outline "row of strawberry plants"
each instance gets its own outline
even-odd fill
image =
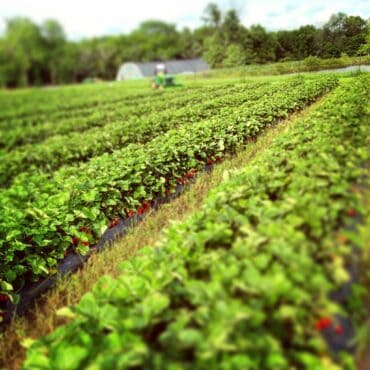
[[[207,88],[202,86],[192,86],[190,85],[178,90],[166,90],[156,91],[155,94],[144,91],[141,93],[134,92],[129,90],[123,93],[115,90],[115,94],[101,97],[99,101],[94,104],[88,104],[85,106],[72,107],[68,109],[61,109],[55,108],[53,104],[47,102],[43,104],[49,109],[44,113],[34,113],[24,117],[19,118],[9,119],[0,123],[0,130],[5,132],[15,128],[30,128],[49,123],[54,122],[58,123],[65,120],[76,118],[81,118],[93,113],[98,109],[106,110],[113,109],[124,104],[127,106],[138,106],[144,103],[146,104],[152,102],[154,103],[177,97],[178,98],[184,96],[184,94],[193,93],[197,91],[201,92]],[[66,100],[72,99],[66,96]],[[85,96],[89,93],[86,90]],[[65,100],[61,97],[60,99]]]
[[[8,208],[22,208],[24,204],[34,202],[36,196],[40,193],[54,194],[56,185],[51,181],[51,177],[63,183],[65,178],[74,179],[78,181],[85,169],[90,167],[95,168],[97,163],[102,163],[102,170],[107,159],[108,153],[104,153],[101,157],[97,156],[93,158],[85,165],[80,163],[64,166],[58,171],[50,174],[46,172],[37,173],[36,171],[27,173],[22,173],[15,178],[12,186],[7,189],[1,189],[0,194],[0,202],[4,207],[9,206]],[[290,90],[294,87],[296,88],[295,92],[303,95],[305,100],[307,97],[300,88],[305,86],[304,80],[300,79],[277,85],[272,89],[270,85],[260,92],[256,91],[252,93],[255,97],[251,103],[245,104],[235,107],[226,107],[222,109],[222,114],[216,117],[212,117],[212,121],[201,121],[196,123],[197,129],[201,129],[205,123],[209,125],[216,120],[216,122],[222,121],[224,117],[229,117],[231,113],[236,124],[241,116],[245,119],[252,116],[256,119],[262,119],[271,123],[274,118],[275,112],[271,111],[273,102],[275,96],[282,96],[284,90]],[[113,156],[109,153],[109,159],[117,157],[109,162],[114,168],[113,161],[121,161],[121,157],[133,158],[139,153],[143,151],[143,143],[140,142],[135,144],[131,144],[127,147],[115,152]],[[150,146],[162,146],[167,136],[172,137],[173,131],[168,132],[165,137],[156,141],[155,136],[156,129],[150,138],[155,141]],[[235,101],[229,97],[225,97],[229,106],[233,102],[239,104],[239,97]],[[242,99],[249,100],[251,95],[242,94]],[[136,121],[134,121],[133,131],[137,130]],[[147,127],[149,130],[153,130],[153,124]],[[166,124],[166,120],[162,120],[160,124]],[[187,125],[182,129],[187,132]],[[263,96],[263,98],[258,100],[258,96]],[[315,85],[311,86],[314,90]],[[301,108],[298,105],[296,109]],[[276,111],[280,109],[275,107]],[[170,115],[169,119],[173,119]]]
[[[136,94],[129,92],[122,94],[117,91],[115,95],[105,97],[105,99],[95,103],[80,107],[80,106],[63,109],[61,108],[55,108],[54,104],[46,102],[42,103],[42,106],[47,110],[43,113],[37,111],[27,116],[12,118],[7,118],[0,122],[0,130],[5,132],[8,130],[24,128],[28,128],[42,124],[46,124],[53,121],[58,122],[70,118],[76,117],[81,117],[92,112],[98,108],[103,109],[111,107],[117,104],[124,103],[128,105],[141,103],[143,101],[148,101],[152,99],[156,100],[163,99],[163,96],[160,92],[158,95]],[[64,98],[60,96],[60,100],[74,99],[69,97]]]
[[[108,123],[103,127],[94,127],[83,132],[83,143],[81,139],[81,135],[78,131],[67,135],[59,135],[51,137],[40,143],[27,145],[18,148],[2,155],[0,165],[0,184],[5,188],[14,177],[23,172],[29,173],[39,169],[48,173],[63,165],[85,161],[92,157],[113,151],[131,143],[144,143],[168,130],[186,123],[190,124],[196,121],[222,113],[225,106],[237,106],[241,104],[252,105],[254,101],[268,92],[276,91],[282,87],[278,84],[272,86],[266,85],[250,90],[247,85],[237,89],[233,88],[234,93],[215,97],[204,98],[202,102],[198,102],[191,106],[186,105],[180,108],[173,107],[159,113],[155,112],[139,117],[135,115]],[[198,100],[197,95],[191,100]]]
[[[13,91],[0,93],[0,103],[3,108],[0,117],[0,126],[7,125],[7,121],[18,120],[24,119],[25,122],[35,120],[35,123],[41,117],[47,118],[48,115],[60,111],[67,113],[70,111],[93,107],[97,105],[104,104],[109,101],[116,102],[120,98],[124,99],[130,97],[141,98],[152,96],[172,94],[172,91],[153,91],[146,86],[138,88],[126,87],[125,84],[106,84],[94,86],[80,86],[76,89],[66,87],[55,89],[37,89]],[[197,87],[186,87],[186,89],[199,88]]]
[[[154,369],[278,369],[337,370],[343,368],[332,359],[320,334],[322,330],[332,330],[335,335],[342,335],[343,329],[331,317],[343,310],[329,300],[328,293],[342,284],[348,277],[342,261],[351,250],[349,245],[335,240],[336,229],[352,219],[346,215],[350,206],[359,209],[358,197],[350,191],[351,184],[358,181],[361,172],[358,166],[366,152],[365,133],[369,117],[364,115],[370,94],[364,81],[357,79],[338,88],[324,104],[278,138],[271,147],[254,162],[211,193],[200,211],[185,222],[169,229],[167,236],[153,247],[147,247],[122,265],[122,275],[116,279],[106,276],[101,278],[92,291],[86,294],[77,306],[62,311],[71,321],[44,338],[39,339],[31,345],[23,369],[85,368]],[[350,358],[346,358],[348,368],[355,368]]]
[[[21,145],[37,143],[51,136],[67,134],[78,131],[79,132],[86,130],[92,127],[101,127],[109,122],[126,119],[130,116],[139,116],[150,113],[155,111],[162,112],[163,110],[179,108],[198,101],[202,101],[219,96],[222,94],[230,94],[234,92],[245,90],[247,87],[233,86],[214,86],[214,87],[194,89],[189,91],[185,90],[180,94],[167,95],[165,99],[163,96],[153,97],[151,96],[145,99],[130,98],[115,102],[96,107],[85,109],[81,112],[77,112],[72,111],[70,116],[64,119],[52,117],[49,117],[48,121],[33,125],[29,125],[25,127],[21,125],[16,125],[2,132],[0,136],[0,147],[7,151]],[[257,89],[262,83],[249,83],[247,89]]]
[[[175,185],[184,175],[191,176],[192,171],[201,168],[210,161],[220,158],[227,152],[234,152],[248,139],[255,136],[268,125],[279,119],[283,119],[290,113],[298,110],[335,86],[336,79],[319,77],[315,80],[300,83],[293,87],[261,98],[252,106],[236,109],[229,109],[228,114],[174,130],[156,138],[146,145],[133,144],[112,154],[94,158],[87,163],[77,166],[65,167],[54,173],[52,180],[43,175],[26,176],[23,183],[18,183],[0,193],[0,204],[3,209],[3,216],[0,220],[0,257],[3,262],[0,268],[0,278],[8,288],[12,285],[19,289],[25,279],[29,281],[50,272],[70,247],[81,253],[85,253],[117,215],[130,216],[134,212],[142,212],[148,208],[148,202],[160,195],[172,190]]]

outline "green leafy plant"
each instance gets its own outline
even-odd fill
[[[92,292],[86,294],[77,306],[67,312],[71,322],[31,345],[23,369],[63,367],[66,362],[71,369],[86,367],[106,368],[183,369],[325,369],[337,370],[343,367],[332,359],[320,334],[331,329],[335,335],[343,335],[343,329],[336,323],[335,314],[344,310],[329,300],[328,293],[348,280],[343,261],[352,249],[345,240],[335,238],[339,229],[354,222],[353,212],[362,213],[360,202],[351,189],[363,172],[359,167],[360,161],[367,157],[365,135],[368,129],[368,117],[364,108],[369,97],[368,78],[357,78],[340,86],[321,106],[280,136],[255,162],[212,191],[201,210],[185,222],[168,229],[167,236],[154,247],[145,248],[136,256],[122,264],[122,275],[115,280],[107,276],[100,279]],[[350,356],[342,356],[346,368],[354,364]]]
[[[267,126],[304,107],[335,86],[337,82],[333,78],[319,77],[312,79],[295,79],[272,86],[266,86],[256,93],[260,99],[235,106],[226,106],[214,117],[168,131],[145,144],[131,144],[124,148],[92,159],[88,163],[72,166],[66,166],[53,173],[53,179],[47,174],[26,174],[18,176],[11,187],[0,192],[0,204],[3,210],[3,216],[0,220],[0,257],[3,262],[0,268],[0,279],[12,285],[17,292],[27,282],[34,281],[47,274],[53,274],[57,263],[67,254],[71,252],[88,253],[88,247],[94,243],[117,216],[129,217],[136,213],[142,214],[148,210],[153,199],[172,191],[178,182],[186,183],[188,176],[201,169],[207,164],[217,162],[228,153],[234,153],[249,140],[257,135]],[[233,99],[225,96],[224,104]],[[237,99],[245,99],[241,95]]]

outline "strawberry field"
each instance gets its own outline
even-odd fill
[[[8,306],[17,304],[23,289],[55,274],[60,263],[71,255],[88,255],[107,229],[115,227],[119,221],[148,213],[157,199],[170,196],[179,184],[186,185],[199,173],[241,151],[268,129],[322,99],[320,103],[279,137],[249,165],[230,176],[209,194],[206,201],[192,217],[168,230],[165,238],[122,264],[122,275],[115,279],[104,275],[92,291],[83,296],[79,304],[63,311],[69,322],[46,337],[30,343],[23,369],[318,369],[335,370],[354,365],[350,356],[334,357],[322,334],[346,335],[341,318],[352,310],[334,302],[328,296],[350,280],[346,262],[359,242],[354,229],[356,217],[364,214],[358,193],[350,190],[364,181],[364,167],[369,155],[366,139],[369,134],[369,76],[341,80],[323,75],[313,77],[292,77],[270,81],[213,84],[199,83],[172,90],[152,91],[139,87],[128,90],[120,86],[67,88],[47,94],[24,91],[0,94],[0,229],[0,318],[6,316]]]

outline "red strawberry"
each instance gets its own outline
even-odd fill
[[[78,245],[80,241],[81,240],[77,237],[73,237],[72,240],[73,245]]]
[[[127,213],[128,217],[133,217],[131,216],[135,215],[135,211],[133,210],[129,210]]]
[[[343,328],[339,323],[335,328],[335,332],[337,335],[341,335],[343,332]]]
[[[213,163],[212,159],[207,159],[206,164],[209,165],[213,164]]]
[[[166,196],[167,195],[171,194],[171,189],[166,189],[165,192]]]
[[[149,202],[145,201],[142,202],[142,207],[144,208],[144,212],[145,211],[149,210],[151,206]]]
[[[139,207],[137,210],[137,213],[140,215],[142,215],[145,211],[143,207]]]
[[[186,175],[188,179],[190,179],[194,177],[195,175],[195,171],[196,170],[192,169],[186,174],[188,175]]]
[[[83,246],[89,246],[89,242],[87,241],[83,241],[81,242]]]
[[[320,319],[315,323],[315,326],[316,330],[321,331],[327,329],[332,323],[332,319],[330,318],[325,317]]]
[[[9,300],[9,296],[8,296],[4,294],[0,294],[0,302],[7,302]]]
[[[110,221],[108,226],[110,229],[116,226],[119,222],[119,218],[117,217],[116,217]]]
[[[79,231],[84,232],[88,234],[92,235],[93,232],[88,227],[84,226],[79,229],[81,230]]]
[[[350,217],[355,217],[356,215],[356,210],[353,208],[349,208],[347,212],[347,215]]]

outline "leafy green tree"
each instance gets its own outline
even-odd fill
[[[79,44],[75,42],[69,42],[64,45],[62,54],[60,58],[58,72],[58,83],[66,83],[77,82],[79,81],[78,76],[81,63],[80,63],[79,59],[79,55],[80,51]]]
[[[370,19],[369,17],[367,24],[367,34],[365,39],[365,43],[361,46],[358,53],[361,55],[369,55],[370,53]]]
[[[247,35],[247,31],[241,24],[237,13],[235,9],[232,9],[223,14],[215,4],[212,3],[207,6],[204,19],[206,23],[213,31],[213,35],[206,38],[204,44],[204,51],[203,56],[210,65],[214,67],[219,67],[226,64],[229,67],[245,64],[246,60],[246,55],[245,51]]]
[[[365,41],[366,35],[366,21],[357,16],[348,16],[344,13],[338,13],[332,15],[327,23],[323,27],[322,37],[323,49],[323,57],[339,57],[343,53],[350,55],[355,55]]]
[[[47,52],[46,64],[48,71],[50,83],[54,83],[58,82],[58,74],[60,67],[60,63],[62,56],[64,52],[64,47],[66,43],[66,37],[62,26],[55,20],[49,19],[44,22],[41,27],[41,32]]]
[[[242,47],[240,45],[236,44],[230,44],[227,48],[226,50],[225,57],[223,61],[223,66],[226,67],[231,67],[242,66],[246,64],[246,54]]]
[[[294,47],[296,42],[295,35],[292,31],[288,31],[282,30],[280,31],[276,32],[275,37],[277,41],[276,49],[275,53],[278,60],[283,59],[289,60],[290,59],[294,59],[295,57],[295,52]]]
[[[181,46],[179,34],[174,25],[160,21],[152,20],[141,23],[138,29],[131,33],[131,37],[132,47],[138,48],[139,60],[149,61],[159,59],[167,59],[176,58],[181,56],[180,46]]]
[[[243,28],[240,22],[240,20],[236,12],[236,10],[232,9],[226,13],[222,25],[222,31],[225,41],[226,45],[233,44],[241,44],[242,40]]]
[[[345,22],[344,27],[345,43],[343,52],[349,55],[354,55],[358,52],[362,45],[366,43],[367,26],[367,22],[359,16],[347,16]]]
[[[203,19],[207,28],[210,32],[203,40],[203,57],[209,65],[213,68],[218,68],[222,66],[222,62],[224,58],[225,51],[224,38],[223,34],[221,30],[222,18],[222,12],[215,3],[209,3],[205,9]]]
[[[41,79],[41,71],[42,65],[45,59],[45,50],[40,30],[37,25],[27,18],[16,17],[7,20],[5,36],[7,45],[11,48],[12,52],[11,52],[13,60],[19,69],[18,85],[28,86],[31,83],[39,83]]]
[[[13,49],[9,43],[6,39],[0,39],[0,86],[3,87],[7,86],[12,87],[18,86],[19,82],[19,75],[21,72],[22,66],[16,56]]]
[[[254,62],[258,63],[262,63],[271,62],[276,60],[276,56],[275,51],[277,47],[277,42],[275,38],[274,34],[268,33],[265,28],[260,25],[253,25],[249,28],[248,39],[248,49],[252,50],[256,57]]]
[[[204,51],[203,56],[207,63],[213,68],[217,68],[221,67],[224,59],[224,54],[225,52],[222,41],[220,38],[219,34],[214,34],[214,35],[207,38],[204,43]]]
[[[181,55],[182,57],[189,58],[193,58],[201,54],[202,50],[202,42],[199,42],[194,35],[192,31],[188,28],[185,28],[181,31],[180,36],[180,50],[182,50]]]
[[[221,11],[216,3],[209,3],[206,7],[204,11],[204,15],[202,19],[204,20],[206,24],[214,28],[215,29],[219,29],[221,25],[222,18],[222,14]]]
[[[296,32],[296,45],[295,50],[296,56],[300,59],[305,58],[309,56],[313,56],[317,54],[317,30],[314,26],[310,25],[306,25],[299,28]]]

